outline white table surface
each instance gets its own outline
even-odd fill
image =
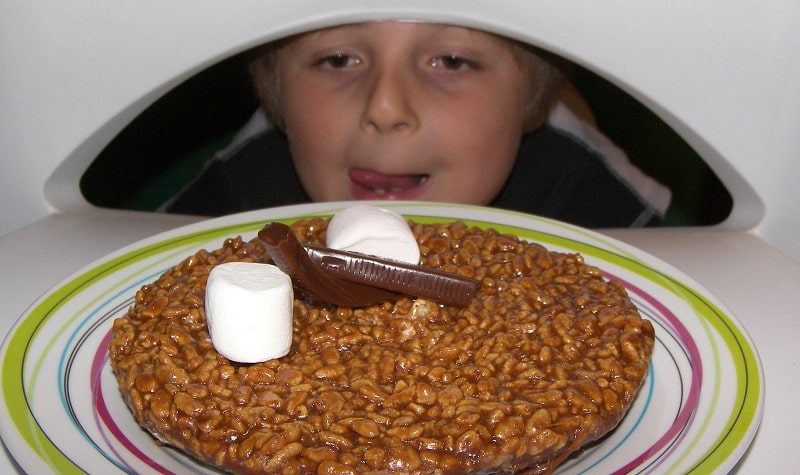
[[[635,246],[667,262],[690,276],[717,297],[742,323],[754,341],[764,367],[766,392],[763,420],[753,444],[737,468],[737,473],[794,473],[800,466],[795,449],[796,428],[800,426],[800,410],[797,403],[800,390],[800,314],[797,303],[800,298],[800,265],[750,233],[676,229],[648,229],[644,230],[613,230],[604,233]],[[129,212],[101,212],[91,215],[52,215],[0,238],[0,298],[4,305],[0,319],[0,335],[5,336],[14,323],[39,296],[78,270],[111,252],[154,234],[196,221],[198,218]],[[0,473],[7,474],[21,471],[6,450],[0,454]]]

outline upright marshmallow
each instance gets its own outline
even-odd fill
[[[418,264],[420,257],[419,247],[415,238],[404,218],[396,212],[390,210],[367,205],[355,205],[344,209],[336,214],[329,223],[326,235],[326,243],[328,247],[335,249],[349,251],[391,259],[411,264]]]
[[[290,277],[274,265],[242,262],[232,262],[215,266],[208,276],[205,303],[207,325],[215,348],[220,354],[233,361],[243,363],[256,363],[283,356],[289,352],[293,334],[293,291]]]

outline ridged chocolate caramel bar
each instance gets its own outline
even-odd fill
[[[258,233],[276,266],[291,276],[296,286],[309,294],[327,302],[342,306],[361,307],[396,299],[402,295],[426,298],[441,304],[465,307],[473,299],[481,284],[477,280],[419,265],[412,265],[388,259],[351,252],[336,250],[320,246],[303,247],[287,225],[275,222],[268,224]]]

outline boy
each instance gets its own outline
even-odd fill
[[[577,140],[547,124],[563,80],[558,65],[544,53],[499,36],[461,27],[425,23],[390,21],[346,25],[298,35],[273,45],[254,62],[251,70],[267,116],[278,131],[263,131],[235,144],[232,153],[211,162],[198,179],[165,207],[168,211],[211,215],[300,202],[374,199],[439,201],[498,206],[547,216],[590,227],[646,225],[664,215],[670,193],[623,160],[623,173],[609,165],[600,148]],[[562,108],[563,123],[574,119]]]

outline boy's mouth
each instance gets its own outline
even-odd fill
[[[351,169],[349,173],[351,184],[351,192],[354,198],[359,200],[372,199],[407,200],[417,199],[424,189],[423,185],[427,183],[429,176],[424,174],[390,175],[364,169]]]

